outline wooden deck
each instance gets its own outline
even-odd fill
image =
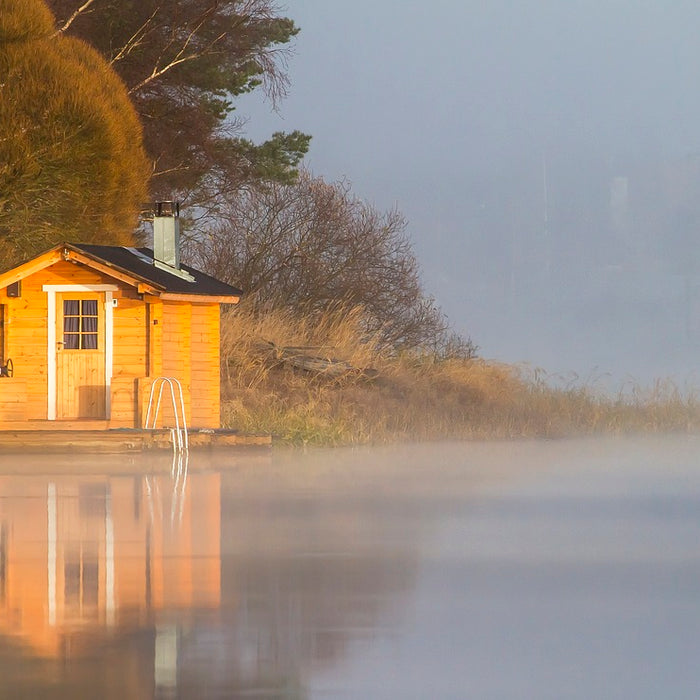
[[[38,421],[28,429],[26,421],[16,428],[3,422],[0,432],[0,452],[67,452],[71,451],[96,453],[137,452],[148,450],[172,450],[171,433],[169,429],[144,430],[140,429],[105,429],[104,421],[77,421],[69,423],[61,422]],[[231,430],[195,430],[188,430],[189,444],[191,448],[244,447],[269,447],[272,443],[271,435],[247,435]]]

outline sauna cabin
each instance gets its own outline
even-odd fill
[[[220,427],[220,305],[236,303],[240,300],[241,291],[179,262],[179,210],[173,203],[159,203],[156,208],[153,249],[63,243],[0,275],[0,429],[98,429],[143,427],[153,384],[163,385],[162,378],[174,378],[181,387],[187,426],[203,428]],[[171,426],[174,420],[168,384],[156,427]]]

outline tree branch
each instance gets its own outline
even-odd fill
[[[68,29],[78,16],[79,16],[89,8],[96,0],[86,0],[83,5],[77,8],[72,14],[64,23],[61,27],[58,28],[54,34],[54,36],[60,33],[64,33]]]
[[[188,54],[187,50],[196,37],[199,30],[205,23],[208,18],[215,12],[218,7],[218,2],[214,2],[208,9],[203,12],[194,26],[185,39],[182,45],[173,58],[164,65],[160,66],[158,62],[154,67],[150,75],[134,86],[129,89],[129,94],[132,94],[151,82],[160,77],[178,65],[198,58],[210,51],[219,42],[226,36],[225,32],[216,37],[205,46],[199,50]],[[165,53],[165,50],[171,46],[175,41],[171,41],[165,48],[161,56]]]
[[[110,64],[114,64],[125,57],[141,44],[149,26],[157,14],[160,8],[156,8],[149,18],[141,25],[120,49],[116,55],[110,60]]]

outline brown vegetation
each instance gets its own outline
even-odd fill
[[[267,308],[295,310],[296,315],[310,314],[313,318],[341,303],[346,307],[362,306],[362,335],[395,349],[423,347],[444,348],[452,340],[445,317],[422,288],[419,265],[406,232],[406,220],[397,210],[382,212],[353,195],[346,182],[327,182],[302,170],[297,184],[288,185],[277,184],[253,188],[225,199],[225,215],[219,225],[191,245],[189,253],[196,266],[245,290],[249,303],[262,304]],[[474,347],[464,340],[462,350],[473,353]]]
[[[99,243],[132,243],[139,209],[146,195],[150,168],[141,144],[141,126],[123,84],[97,52],[78,39],[55,35],[52,15],[41,0],[0,0],[0,229],[0,266],[4,268],[66,239]]]
[[[700,429],[700,403],[693,394],[685,395],[673,385],[658,383],[646,391],[636,388],[614,397],[577,385],[556,389],[539,373],[526,374],[518,368],[477,359],[445,358],[419,353],[389,354],[376,339],[363,333],[362,309],[337,307],[320,315],[300,318],[291,311],[280,310],[257,316],[244,308],[226,316],[222,325],[224,424],[246,431],[272,433],[278,440],[296,444],[351,444],[414,440],[550,437],[613,432],[692,431]],[[282,347],[306,348],[307,355],[343,360],[356,369],[339,374],[302,370],[283,360]]]

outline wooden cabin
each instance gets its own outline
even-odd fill
[[[162,377],[177,379],[182,388],[187,425],[196,428],[220,427],[220,387],[219,342],[220,305],[238,303],[241,291],[179,262],[179,215],[176,206],[158,208],[154,221],[154,249],[64,243],[0,275],[0,381],[0,430],[61,428],[66,429],[142,428],[153,382]],[[164,391],[158,427],[174,425],[169,383]]]

